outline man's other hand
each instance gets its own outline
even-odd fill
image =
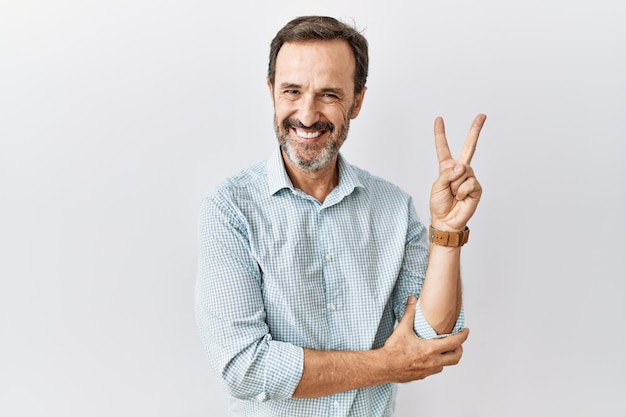
[[[392,334],[381,349],[385,354],[385,359],[393,381],[400,383],[423,379],[431,375],[440,373],[445,366],[455,365],[460,361],[463,351],[462,345],[469,335],[469,328],[454,335],[438,339],[420,339],[414,332],[414,322],[417,300],[415,296],[410,296],[408,300],[404,315]]]

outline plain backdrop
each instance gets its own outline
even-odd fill
[[[472,235],[462,254],[467,324],[471,331],[461,364],[423,381],[400,386],[396,416],[626,416],[625,302],[626,182],[624,159],[626,151],[626,4],[622,1],[359,1],[322,0],[314,2],[283,1],[107,0],[0,0],[0,416],[38,416],[226,416],[227,398],[210,370],[196,332],[193,307],[197,254],[196,231],[201,198],[225,177],[269,156],[275,146],[271,103],[265,81],[270,39],[290,18],[306,14],[326,14],[355,24],[370,41],[371,68],[363,111],[353,123],[343,153],[353,163],[395,183],[413,195],[420,217],[428,223],[428,194],[437,171],[432,132],[435,116],[444,116],[453,154],[458,155],[471,121],[478,112],[489,115],[472,164],[485,191],[478,211],[470,223]]]

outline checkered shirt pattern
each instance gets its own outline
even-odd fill
[[[229,415],[245,417],[393,416],[396,386],[388,384],[359,389],[319,398],[303,399],[291,398],[303,372],[303,348],[319,350],[367,350],[382,347],[403,312],[409,294],[419,295],[423,284],[428,256],[427,230],[417,217],[410,196],[388,182],[349,164],[339,155],[339,184],[322,203],[292,186],[278,148],[269,160],[256,165],[227,180],[203,200],[199,228],[199,268],[196,291],[196,316],[199,334],[213,370],[231,397]],[[422,315],[418,302],[414,331],[422,338],[439,337]],[[460,313],[453,334],[462,329],[464,314]]]

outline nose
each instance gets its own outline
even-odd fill
[[[306,94],[299,100],[298,118],[302,124],[306,126],[310,126],[319,121],[319,115],[318,111],[317,102],[314,96]]]

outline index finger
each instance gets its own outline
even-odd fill
[[[439,164],[447,160],[452,158],[451,154],[446,137],[445,132],[445,128],[443,118],[439,116],[435,120],[434,128],[435,146]]]
[[[471,126],[460,156],[459,161],[469,166],[475,151],[479,135],[487,116],[483,114],[478,114],[474,120]]]

